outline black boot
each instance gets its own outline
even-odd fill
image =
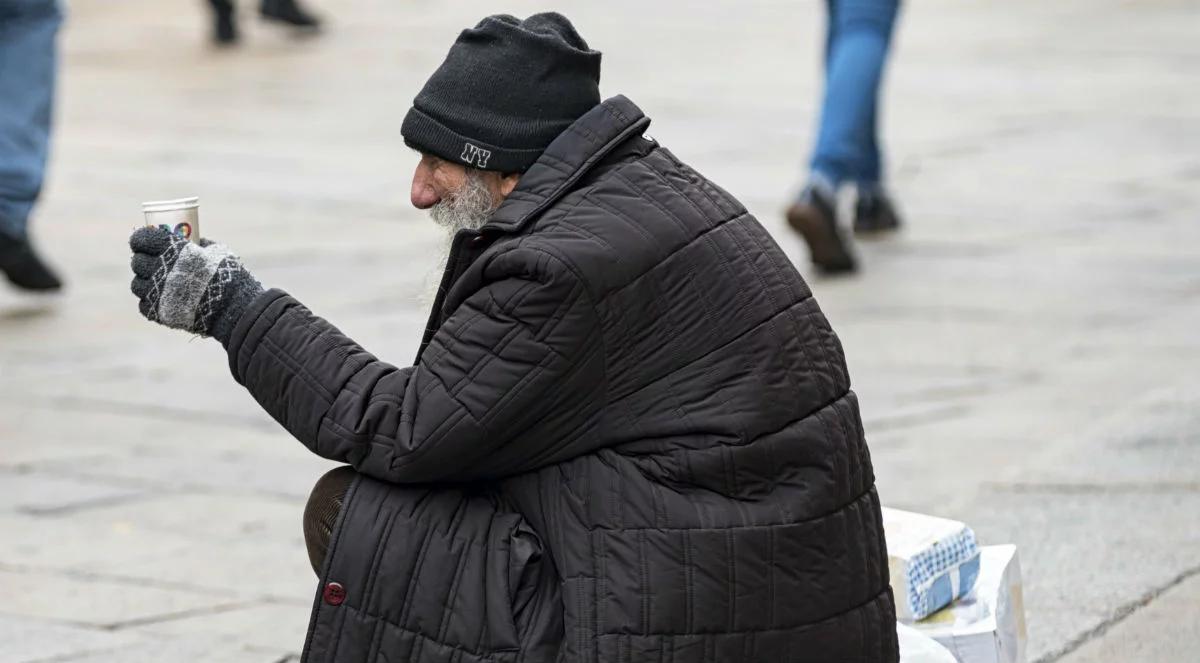
[[[856,234],[870,235],[897,230],[901,226],[902,222],[891,201],[887,194],[881,191],[866,193],[860,193],[856,205],[856,212],[853,227]]]
[[[214,11],[214,24],[212,36],[214,43],[219,46],[227,46],[235,44],[239,39],[235,18],[235,12],[232,3],[227,0],[210,0]]]
[[[786,219],[790,226],[803,237],[809,248],[812,262],[822,273],[831,274],[852,272],[856,270],[856,261],[838,225],[836,215],[836,198],[810,185],[786,212]]]
[[[262,0],[260,11],[261,15],[265,19],[282,23],[298,28],[314,31],[320,28],[320,21],[317,17],[300,7],[295,0]]]
[[[52,269],[41,259],[27,238],[12,238],[0,234],[0,269],[15,286],[28,291],[43,292],[61,290],[62,282]]]

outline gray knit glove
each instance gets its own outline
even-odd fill
[[[242,312],[264,289],[242,265],[239,258],[223,246],[204,240],[197,245],[162,228],[148,226],[137,229],[130,238],[130,247],[134,251],[131,265],[134,275],[131,290],[140,299],[139,310],[146,318],[163,325],[205,336],[212,336],[226,346]]]

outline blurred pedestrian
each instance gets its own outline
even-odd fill
[[[261,0],[260,15],[266,20],[279,23],[306,31],[317,31],[320,27],[320,19],[302,7],[294,0]],[[236,43],[239,38],[236,21],[234,0],[208,0],[214,12],[214,20],[213,41],[219,45],[230,45]]]
[[[56,36],[62,17],[57,0],[0,0],[0,269],[14,285],[25,290],[49,291],[61,288],[61,280],[43,260],[32,245],[28,231],[28,220],[42,187],[49,142],[56,71]]]
[[[883,168],[878,131],[878,102],[880,85],[900,0],[826,0],[828,15],[825,58],[825,89],[816,144],[811,160],[809,180],[798,198],[785,213],[789,225],[802,235],[809,247],[813,264],[824,273],[850,272],[856,270],[856,261],[837,219],[837,194],[843,184],[854,184],[857,196],[853,229],[858,235],[898,229],[901,221],[883,184]]]

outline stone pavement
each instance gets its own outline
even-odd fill
[[[416,160],[398,135],[403,112],[456,33],[485,11],[478,2],[322,1],[334,24],[324,38],[296,42],[249,21],[245,48],[215,53],[203,44],[201,2],[75,0],[64,36],[64,74],[50,181],[36,231],[71,280],[70,293],[54,303],[35,302],[0,290],[0,661],[285,661],[299,655],[314,587],[298,524],[308,488],[330,464],[311,455],[263,415],[230,378],[219,346],[143,322],[129,293],[126,242],[142,200],[199,194],[204,232],[235,247],[267,284],[283,286],[382,357],[409,362],[425,317],[417,299],[441,242],[434,227],[407,205],[408,177]],[[1032,661],[1183,661],[1200,648],[1200,527],[1200,97],[1200,13],[1191,1],[922,0],[906,6],[890,76],[886,124],[894,183],[911,224],[900,237],[860,247],[867,270],[857,278],[812,282],[844,344],[863,409],[884,503],[965,519],[988,541],[1020,545]],[[762,0],[687,2],[557,2],[605,57],[604,93],[626,93],[656,119],[650,134],[740,197],[768,225],[799,264],[805,256],[777,215],[795,188],[812,134],[822,22],[820,4]],[[524,16],[544,4],[511,0],[505,10]]]

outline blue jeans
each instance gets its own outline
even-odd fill
[[[25,237],[28,218],[41,189],[48,148],[57,62],[55,39],[62,17],[57,0],[0,0],[0,234],[18,238]]]
[[[850,181],[866,186],[878,185],[881,179],[882,164],[878,138],[877,102],[881,79],[900,0],[827,0],[828,26],[825,59],[826,82],[817,143],[811,162],[811,171],[835,185]]]

